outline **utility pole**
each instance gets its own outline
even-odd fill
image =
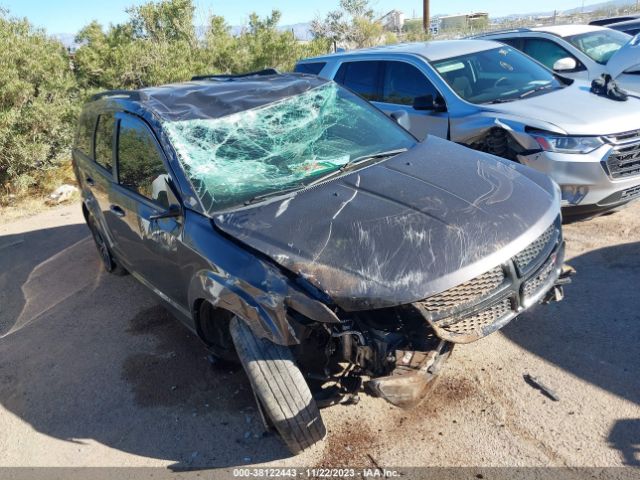
[[[429,1],[431,0],[423,0],[423,29],[425,33],[429,33],[430,31],[430,20]]]

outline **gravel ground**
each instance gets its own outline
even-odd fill
[[[159,466],[174,469],[267,465],[276,466],[566,466],[577,467],[640,466],[640,203],[615,214],[565,227],[569,261],[579,272],[562,303],[536,308],[484,340],[456,348],[432,396],[417,409],[402,412],[381,400],[364,396],[357,406],[335,406],[322,411],[330,434],[323,444],[293,459],[274,436],[263,436],[248,384],[242,370],[210,367],[202,344],[159,306],[155,298],[131,277],[114,277],[103,272],[77,205],[59,208],[0,227],[0,336],[0,449],[0,466]],[[528,372],[555,391],[561,400],[554,402],[523,380]]]

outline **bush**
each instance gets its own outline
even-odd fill
[[[11,194],[22,194],[37,186],[42,179],[69,159],[69,148],[72,141],[73,126],[78,110],[78,90],[70,65],[68,56],[62,44],[46,36],[43,31],[35,29],[25,20],[12,19],[0,11],[0,106],[0,203]]]

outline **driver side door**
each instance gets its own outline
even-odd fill
[[[153,133],[144,120],[134,115],[120,112],[116,114],[115,170],[117,182],[110,192],[111,230],[116,237],[122,259],[128,270],[166,300],[184,307],[187,303],[186,291],[180,259],[184,217],[180,216],[170,218],[154,219],[153,217],[167,211],[171,205],[180,205],[178,196],[174,188],[169,169],[163,152]]]

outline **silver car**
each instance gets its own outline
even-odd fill
[[[396,119],[421,140],[429,134],[438,136],[527,165],[547,174],[561,186],[565,215],[588,216],[610,210],[640,196],[640,100],[633,98],[620,102],[593,94],[588,83],[561,77],[516,49],[493,41],[473,40],[457,40],[395,45],[329,55],[303,60],[295,67],[298,72],[314,73],[342,84],[369,100]]]
[[[624,88],[633,92],[640,92],[640,40],[626,33],[599,26],[587,25],[560,25],[496,32],[476,37],[486,39],[496,40],[519,49],[551,69],[569,78],[592,81],[608,73]]]

